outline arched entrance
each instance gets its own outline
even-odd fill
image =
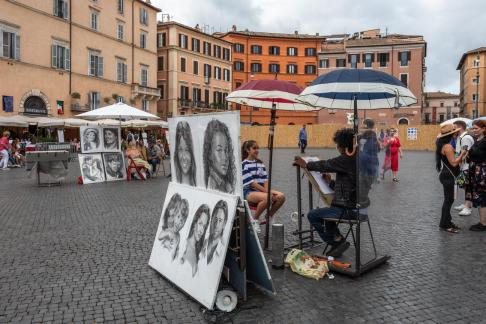
[[[25,93],[20,102],[20,112],[26,114],[30,115],[34,115],[47,116],[50,110],[50,105],[48,99],[40,90],[34,89],[26,93]]]
[[[406,118],[400,118],[398,121],[398,125],[409,125],[409,120]]]

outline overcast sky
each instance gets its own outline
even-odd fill
[[[459,93],[459,74],[456,68],[462,54],[466,51],[486,45],[486,1],[476,0],[412,0],[400,1],[366,0],[362,1],[342,0],[338,1],[320,0],[253,0],[241,1],[219,0],[152,0],[152,3],[160,8],[164,14],[169,14],[172,20],[194,27],[197,23],[201,26],[208,25],[208,32],[230,30],[233,24],[240,30],[293,33],[296,29],[301,33],[315,34],[317,31],[321,35],[343,33],[349,33],[381,27],[383,33],[387,27],[389,33],[423,35],[427,43],[426,72],[426,91],[440,91]]]

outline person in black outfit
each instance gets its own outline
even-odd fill
[[[472,201],[474,207],[479,208],[479,213],[480,219],[478,223],[471,226],[470,231],[486,231],[486,120],[474,120],[472,127],[472,131],[477,141],[472,146],[469,151],[467,158],[469,164],[468,177],[468,190],[466,190],[466,199]]]
[[[337,150],[341,153],[339,156],[328,160],[324,160],[306,163],[303,159],[299,157],[294,161],[294,165],[306,168],[310,171],[336,173],[336,182],[331,186],[334,186],[335,195],[330,207],[313,209],[307,216],[309,221],[323,240],[332,246],[331,250],[328,252],[328,256],[339,257],[350,245],[339,231],[336,221],[325,221],[323,226],[324,219],[335,219],[343,216],[343,219],[357,219],[356,178],[356,150],[354,147],[354,138],[353,129],[345,128],[337,131],[334,135],[333,139],[337,146]],[[371,182],[367,181],[362,182],[360,177],[359,209],[360,219],[366,219],[367,215],[367,208],[370,203],[368,196]]]
[[[466,153],[466,151],[462,150],[459,156],[455,158],[455,150],[450,142],[457,137],[460,129],[455,127],[453,124],[447,124],[440,127],[441,132],[436,142],[436,168],[439,173],[440,171],[439,179],[443,187],[444,193],[444,201],[442,207],[441,217],[439,227],[444,230],[450,233],[458,233],[460,228],[452,222],[452,219],[450,211],[454,200],[454,192],[455,180],[459,173],[460,172],[459,165]]]

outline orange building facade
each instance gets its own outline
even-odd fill
[[[460,72],[460,102],[461,112],[464,117],[471,118],[475,118],[486,115],[486,82],[483,80],[486,80],[486,47],[481,47],[464,53],[461,58],[457,68]]]
[[[267,33],[261,32],[237,31],[235,26],[232,31],[218,36],[227,41],[233,43],[233,90],[245,83],[253,80],[274,79],[288,81],[302,88],[308,86],[317,76],[318,51],[320,50],[323,37],[316,35],[299,34],[297,31],[293,34]],[[314,124],[318,122],[318,112],[281,111],[277,111],[277,124]],[[234,105],[236,109],[241,109],[241,122],[247,124],[268,124],[270,120],[270,110]]]

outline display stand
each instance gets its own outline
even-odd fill
[[[35,151],[33,152],[26,152],[26,160],[30,163],[34,163],[32,169],[36,170],[37,185],[40,187],[58,186],[62,184],[61,180],[51,182],[51,178],[55,175],[59,175],[61,173],[67,174],[68,163],[69,155],[69,151]],[[46,174],[48,178],[48,182],[41,182],[41,173]],[[62,165],[62,172],[59,172],[60,170],[59,166],[60,162]]]

